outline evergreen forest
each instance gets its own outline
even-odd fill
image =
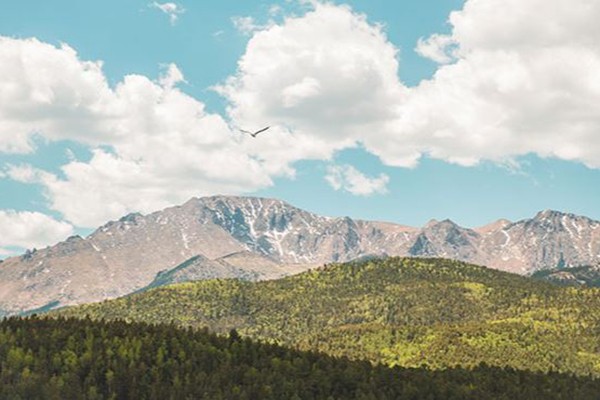
[[[0,399],[12,400],[133,399],[179,400],[184,399],[230,400],[255,399],[326,399],[467,400],[471,399],[534,400],[570,399],[597,400],[600,393],[600,380],[551,372],[546,374],[480,365],[472,369],[454,368],[439,371],[423,368],[411,369],[373,365],[369,362],[292,349],[273,344],[256,342],[242,337],[233,329],[228,335],[213,335],[205,329],[182,328],[167,324],[129,323],[119,320],[109,322],[59,317],[53,318],[32,316],[24,318],[9,318],[0,322]]]

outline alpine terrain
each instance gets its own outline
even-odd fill
[[[529,274],[540,270],[596,264],[600,257],[600,222],[581,216],[546,210],[529,219],[513,222],[503,220],[475,229],[464,228],[449,220],[431,221],[423,228],[405,226],[392,223],[325,217],[302,210],[279,200],[247,197],[214,196],[203,198],[193,198],[184,204],[147,215],[135,213],[104,225],[85,238],[74,236],[52,247],[27,251],[24,255],[0,261],[0,316],[51,309],[60,306],[84,303],[122,296],[137,291],[170,283],[213,278],[239,278],[247,280],[267,280],[298,273],[329,262],[343,262],[362,258],[393,256],[440,257],[465,261],[519,274]]]

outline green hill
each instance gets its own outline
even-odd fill
[[[374,366],[367,362],[333,357],[313,352],[304,352],[242,338],[234,331],[227,336],[216,336],[204,330],[181,329],[168,325],[152,325],[119,321],[105,322],[73,319],[32,317],[27,319],[13,318],[0,321],[0,398],[9,400],[118,399],[194,400],[305,399],[363,399],[427,400],[434,399],[457,400],[499,399],[547,400],[560,399],[596,400],[600,391],[600,380],[554,373],[545,374],[481,366],[472,370],[452,369],[441,371]]]
[[[450,260],[392,258],[328,266],[284,279],[254,283],[231,280],[202,281],[169,286],[115,300],[62,310],[61,315],[159,323],[171,322],[183,326],[206,327],[213,331],[223,333],[235,328],[243,335],[308,350],[318,350],[333,355],[368,360],[389,365],[443,369],[456,366],[473,367],[482,362],[495,366],[537,371],[555,371],[600,376],[600,289],[565,288],[519,276]]]

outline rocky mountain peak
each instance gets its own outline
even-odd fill
[[[232,196],[217,195],[208,197],[193,198],[185,204],[191,203],[200,206],[215,210],[232,209],[250,209],[259,210],[262,212],[281,212],[285,210],[300,210],[295,207],[281,200],[268,198],[256,197]]]
[[[135,223],[144,217],[143,214],[142,214],[138,212],[134,212],[126,215],[122,217],[118,220],[118,222],[125,223]]]
[[[512,223],[512,221],[505,219],[499,219],[491,223],[474,229],[478,234],[484,235],[500,231],[509,227]]]
[[[390,223],[355,220],[349,217],[336,218],[321,216],[295,207],[283,201],[265,198],[232,196],[213,196],[191,199],[184,204],[145,215],[133,213],[106,224],[86,238],[74,237],[51,247],[4,260],[0,269],[0,308],[14,313],[27,308],[35,309],[48,304],[65,305],[99,300],[131,293],[152,283],[215,277],[239,277],[243,279],[271,279],[326,263],[348,261],[374,255],[390,255],[452,258],[515,272],[524,273],[558,266],[597,265],[600,257],[600,223],[587,218],[548,210],[538,213],[534,218],[515,222],[501,220],[477,229],[464,228],[449,219],[431,221],[422,228],[413,228]]]
[[[544,210],[537,213],[531,221],[537,222],[543,224],[551,224],[558,225],[573,221],[584,221],[587,223],[593,223],[596,222],[586,217],[554,210]]]
[[[576,234],[578,235],[584,227],[593,227],[598,225],[598,222],[585,217],[553,210],[545,210],[537,213],[533,219],[522,221],[527,229],[541,229],[547,232],[566,232],[570,235]]]
[[[437,225],[441,222],[436,219],[431,219],[426,223],[424,227],[426,229]]]
[[[448,218],[435,224],[428,224],[423,231],[429,236],[437,239],[442,242],[454,247],[467,246],[470,242],[469,238],[477,236],[475,232],[469,229],[463,228],[458,225]]]
[[[546,209],[537,213],[533,219],[536,220],[545,220],[550,219],[559,218],[566,214],[556,210]]]
[[[559,211],[553,210],[544,210],[537,213],[530,221],[542,224],[559,224],[563,218],[567,218],[573,216],[572,214],[567,214]]]
[[[458,228],[460,227],[456,223],[449,219],[445,219],[441,221],[438,221],[434,219],[429,221],[425,227],[425,229],[434,230],[444,230]]]

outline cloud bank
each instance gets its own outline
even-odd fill
[[[27,172],[26,182],[44,185],[50,208],[58,211],[75,226],[94,227],[106,221],[135,210],[148,212],[184,201],[195,195],[245,192],[271,184],[271,176],[243,146],[241,135],[230,130],[227,123],[221,116],[204,112],[204,104],[182,92],[176,86],[184,77],[175,65],[170,65],[157,81],[138,75],[128,75],[114,88],[109,87],[99,62],[81,61],[73,49],[65,45],[57,47],[32,39],[0,38],[0,109],[0,152],[34,153],[32,138],[35,133],[51,140],[69,139],[86,144],[92,149],[92,159],[86,162],[74,160],[63,166],[61,177],[42,171]],[[23,182],[25,168],[21,166],[21,175],[12,167],[8,175]]]
[[[249,42],[236,74],[220,90],[231,103],[230,118],[250,122],[272,120],[288,127],[307,140],[319,141],[331,151],[360,144],[387,164],[394,166],[415,166],[423,155],[466,166],[474,165],[483,160],[505,163],[528,153],[581,162],[594,169],[600,166],[600,115],[596,112],[600,99],[600,49],[597,45],[600,35],[594,16],[600,15],[600,4],[584,0],[518,0],[468,0],[463,9],[449,15],[452,33],[448,35],[435,34],[418,42],[416,52],[442,64],[433,77],[409,89],[400,80],[398,54],[381,29],[347,7],[316,2],[312,11],[256,33]]]
[[[44,185],[50,208],[61,213],[72,225],[92,227],[131,211],[146,212],[184,201],[194,195],[221,193],[246,193],[271,185],[274,176],[294,176],[294,162],[301,160],[331,160],[339,150],[361,146],[388,166],[415,167],[423,155],[468,167],[485,160],[508,164],[529,153],[579,162],[593,168],[600,168],[600,46],[599,3],[586,0],[467,0],[462,10],[450,14],[451,34],[434,34],[417,42],[416,52],[440,64],[434,76],[411,88],[402,83],[399,50],[389,41],[383,28],[347,6],[313,2],[309,12],[260,27],[254,20],[245,53],[239,61],[237,72],[215,88],[229,103],[226,117],[206,112],[203,103],[178,89],[185,75],[173,64],[156,80],[140,75],[127,75],[114,87],[109,87],[100,62],[81,60],[74,49],[65,44],[57,47],[34,39],[0,38],[0,153],[34,153],[33,134],[55,141],[69,139],[88,145],[93,150],[90,161],[73,160],[63,166],[61,176],[20,165],[4,169],[9,178]],[[351,182],[361,174],[349,165],[328,171],[330,184],[361,195]],[[255,129],[268,125],[274,126],[258,140],[240,135],[236,128]],[[379,180],[373,192],[389,183]]]
[[[37,212],[30,212],[26,211],[20,212],[12,210],[0,210],[0,255],[10,253],[10,251],[1,249],[6,247],[39,248],[54,244],[59,241],[64,239],[73,233],[73,228],[70,224],[56,220],[44,214]]]

